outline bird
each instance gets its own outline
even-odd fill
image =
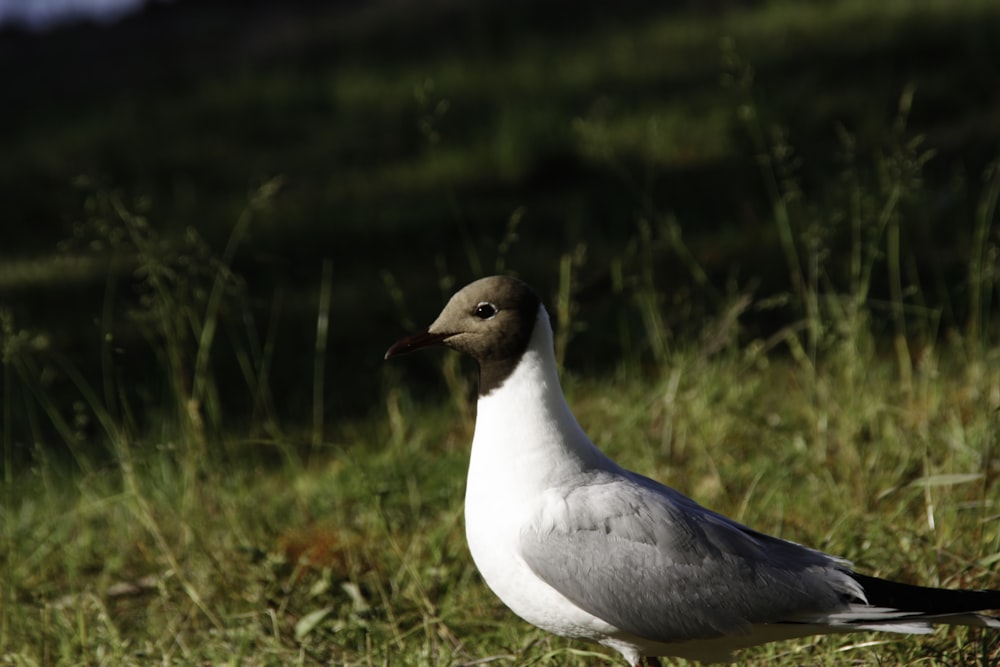
[[[938,623],[1000,629],[1000,618],[977,612],[1000,609],[1000,591],[931,588],[859,574],[847,560],[758,531],[706,508],[676,490],[618,465],[592,443],[569,408],[559,382],[549,315],[536,291],[516,277],[498,275],[478,279],[456,292],[428,328],[400,339],[386,350],[385,360],[427,347],[447,347],[472,357],[480,366],[477,405],[465,496],[466,539],[474,562],[486,584],[518,617],[552,634],[599,643],[620,653],[630,666],[660,667],[659,658],[683,658],[704,663],[732,662],[737,650],[769,642],[814,635],[867,631],[926,634]]]

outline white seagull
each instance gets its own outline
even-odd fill
[[[914,586],[857,574],[846,560],[761,533],[703,507],[673,489],[617,465],[589,440],[567,405],[557,375],[549,317],[537,294],[526,284],[510,277],[494,276],[475,281],[456,293],[428,329],[397,341],[385,354],[386,359],[424,347],[443,345],[472,356],[480,365],[480,386],[465,500],[466,535],[472,556],[487,585],[518,617],[557,635],[594,641],[620,652],[630,666],[659,665],[657,657],[674,656],[708,663],[732,661],[734,650],[786,638],[864,630],[927,634],[935,623],[1000,628],[1000,618],[974,612],[1000,608],[1000,591],[947,590]]]

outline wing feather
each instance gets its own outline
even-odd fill
[[[603,472],[547,492],[534,522],[521,534],[520,554],[534,573],[579,607],[632,635],[659,642],[703,639],[748,632],[754,623],[794,622],[799,617],[843,609],[852,601],[865,601],[861,587],[848,576],[849,563],[793,543],[756,532],[703,507],[679,493],[652,480],[626,471]]]

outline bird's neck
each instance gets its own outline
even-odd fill
[[[511,373],[501,385],[479,398],[470,472],[470,480],[473,475],[492,476],[506,474],[519,478],[522,484],[548,485],[600,465],[606,466],[610,463],[585,435],[565,401],[558,377],[552,342],[552,331],[545,308],[540,306],[536,323],[527,348]]]

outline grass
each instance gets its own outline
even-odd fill
[[[129,458],[82,475],[38,468],[5,483],[2,648],[5,664],[227,664],[460,665],[500,656],[506,664],[576,665],[590,660],[573,651],[591,648],[548,637],[510,616],[478,579],[465,548],[460,510],[471,425],[451,405],[424,402],[402,384],[387,395],[384,415],[346,426],[304,466],[267,464],[249,442],[211,443],[245,452],[256,464],[209,465],[194,479],[173,450],[192,446],[184,441],[127,443]],[[995,587],[1000,538],[995,491],[997,412],[1000,402],[1000,364],[995,355],[969,359],[967,350],[946,345],[932,352],[906,392],[892,361],[857,354],[854,378],[839,367],[807,373],[795,363],[746,349],[708,359],[696,348],[675,351],[663,371],[644,381],[567,378],[567,394],[590,435],[612,456],[762,530],[850,557],[862,571],[938,585]],[[994,664],[1000,653],[995,638],[983,647],[977,634],[959,628],[927,638],[892,639],[873,635],[803,641],[746,652],[746,664],[802,664],[979,664]]]
[[[220,172],[242,188],[215,199],[178,184],[166,213],[152,199],[90,180],[60,262],[5,265],[0,281],[66,284],[96,275],[98,306],[78,332],[38,325],[20,311],[0,309],[2,480],[0,559],[0,665],[291,664],[332,665],[622,664],[604,650],[546,635],[511,616],[481,582],[465,547],[461,503],[474,415],[474,370],[451,353],[379,365],[380,352],[398,335],[427,323],[466,274],[510,270],[550,279],[538,283],[557,322],[557,351],[570,404],[595,442],[618,461],[759,529],[847,557],[863,572],[932,585],[997,588],[1000,547],[997,438],[1000,401],[996,257],[1000,168],[989,166],[977,188],[932,191],[924,175],[937,156],[909,89],[897,90],[888,128],[840,127],[832,146],[839,159],[823,189],[809,185],[816,143],[799,149],[796,134],[826,112],[867,103],[825,87],[808,113],[779,128],[766,79],[790,69],[780,44],[801,40],[813,60],[904,47],[908,35],[930,20],[966,26],[996,15],[990,3],[925,4],[844,2],[830,13],[778,2],[729,16],[722,53],[728,108],[685,77],[717,71],[719,22],[686,17],[559,37],[558,76],[572,92],[654,81],[692,93],[697,113],[662,100],[576,99],[548,89],[537,68],[548,35],[528,36],[505,56],[452,57],[425,44],[421,61],[400,69],[359,60],[316,83],[311,70],[286,77],[277,65],[258,76],[205,83],[205,99],[187,98],[180,125],[191,128],[265,95],[260,112],[276,124],[291,112],[313,130],[322,126],[329,95],[351,116],[403,115],[410,125],[383,138],[391,159],[335,174],[333,186],[367,197],[443,195],[455,247],[430,249],[410,243],[431,208],[381,222],[400,237],[367,276],[355,269],[373,253],[324,255],[310,289],[260,288],[261,276],[241,274],[263,238],[291,243],[293,229],[317,230],[315,200],[292,170],[285,179],[260,179],[268,160],[242,159],[252,178]],[[496,233],[483,233],[463,188],[473,182],[527,188],[524,175],[552,147],[573,153],[624,193],[631,232],[623,242],[602,243],[624,232],[585,223],[589,202],[568,198],[567,232],[548,237],[532,226],[532,206],[505,207]],[[867,634],[786,642],[743,652],[743,665],[996,665],[1000,659],[997,635],[952,628],[919,639]],[[658,171],[740,152],[757,167],[766,203],[753,233],[777,250],[761,263],[739,230],[698,231],[660,196]],[[960,249],[960,283],[926,261],[925,217],[942,195],[976,199],[948,222]],[[171,165],[228,153],[226,135],[207,143],[194,131],[163,149]],[[333,126],[298,157],[299,168],[337,144],[340,165],[361,150],[368,131],[338,143]],[[71,124],[34,147],[37,160],[56,160],[63,140],[85,153],[89,141]],[[124,121],[96,132],[141,132],[127,123],[146,104],[140,99],[120,106]],[[280,327],[289,311],[309,312],[312,322],[290,339]],[[378,399],[349,395],[362,371],[375,377]],[[512,98],[482,114],[492,86],[501,86]],[[85,356],[66,357],[64,341],[76,334]],[[284,402],[306,406],[291,420],[278,406]],[[136,153],[159,165],[156,142]],[[423,256],[419,283],[412,263],[395,257]],[[367,413],[340,407],[350,401],[368,401]],[[725,199],[731,192],[717,182],[708,196]],[[686,58],[647,58],[659,48]]]

